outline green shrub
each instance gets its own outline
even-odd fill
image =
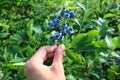
[[[48,24],[49,20],[53,17],[53,14],[58,12],[58,11],[64,7],[68,9],[74,10],[76,12],[76,16],[74,19],[70,19],[66,20],[66,23],[69,23],[74,29],[74,33],[72,37],[66,36],[62,41],[66,46],[66,51],[67,57],[64,58],[64,65],[66,77],[67,80],[91,80],[89,79],[97,80],[101,79],[110,80],[115,80],[120,79],[120,60],[119,62],[120,54],[120,9],[119,0],[64,0],[22,0],[14,0],[16,1],[10,0],[4,0],[0,2],[0,57],[0,80],[26,80],[26,79],[23,72],[24,72],[24,65],[27,60],[31,57],[38,48],[44,45],[49,45],[50,43],[50,34],[52,30],[48,28]]]

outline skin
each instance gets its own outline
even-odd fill
[[[29,80],[66,80],[65,77],[64,70],[62,62],[62,60],[65,55],[65,50],[64,52],[65,46],[63,44],[62,45],[56,46],[57,45],[51,46],[44,46],[39,49],[33,56],[34,57],[30,57],[32,58],[28,60],[25,65],[25,74],[28,79]],[[43,64],[44,62],[50,59],[51,59],[52,57],[53,61],[51,65],[49,66]]]

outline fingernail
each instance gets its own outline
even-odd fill
[[[65,49],[65,45],[63,44],[62,43],[59,47],[59,49],[64,50]]]

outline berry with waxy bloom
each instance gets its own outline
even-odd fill
[[[75,16],[75,12],[74,11],[70,11],[70,17],[74,17]]]
[[[64,16],[65,19],[70,18],[71,15],[67,13],[65,13]]]
[[[116,58],[115,61],[117,64],[120,64],[120,58]]]
[[[62,27],[62,35],[66,35],[67,34],[72,35],[73,31],[73,27],[71,26],[66,25],[68,24],[63,24]]]
[[[52,27],[54,26],[54,22],[52,20],[49,22],[49,26]]]
[[[50,44],[53,45],[54,45],[55,41],[56,40],[61,41],[63,36],[62,37],[61,33],[57,32],[53,32],[52,37],[50,39]]]
[[[49,22],[49,26],[52,27],[57,28],[59,26],[60,22],[60,17],[55,16],[55,18]]]

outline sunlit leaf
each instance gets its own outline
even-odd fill
[[[108,18],[116,16],[115,14],[109,13],[105,15],[104,14],[104,18]]]
[[[81,3],[77,3],[77,5],[83,9],[85,12],[86,10],[85,5]]]

